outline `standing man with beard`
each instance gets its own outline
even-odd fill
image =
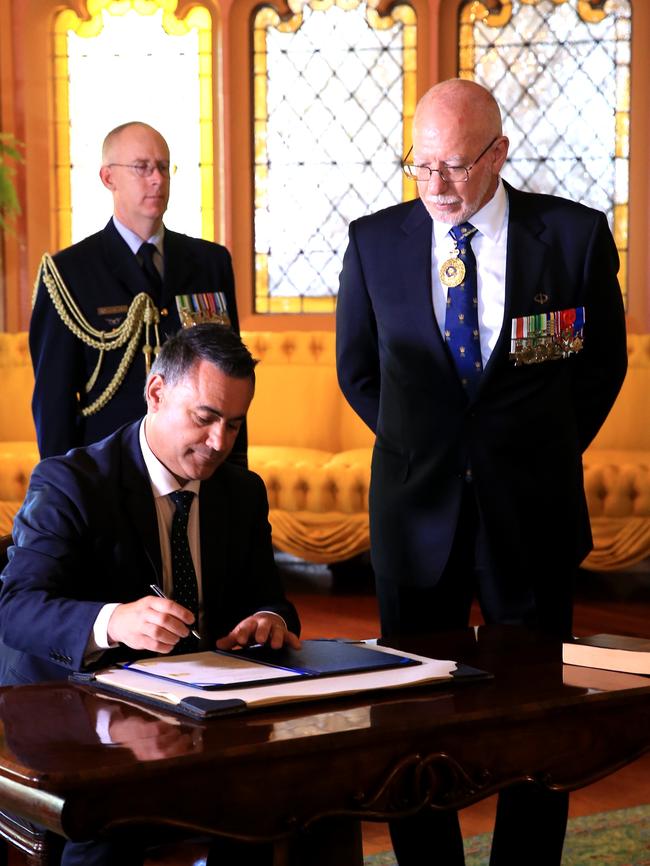
[[[371,550],[384,637],[467,626],[472,600],[477,596],[486,623],[524,624],[565,637],[571,635],[574,576],[592,544],[580,458],[607,416],[627,371],[623,302],[617,280],[618,255],[603,213],[559,197],[519,192],[499,178],[510,146],[502,131],[499,107],[490,93],[474,82],[455,79],[433,86],[418,103],[413,124],[413,148],[404,161],[404,171],[417,185],[419,198],[352,222],[341,275],[337,311],[337,362],[340,385],[350,404],[376,434],[370,490]],[[500,797],[490,866],[560,866],[569,798],[531,783],[504,791]],[[434,852],[428,862],[456,866],[465,862],[457,814],[425,812],[390,827],[399,866],[421,865],[428,846]]]

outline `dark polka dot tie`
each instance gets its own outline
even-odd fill
[[[187,531],[188,521],[194,495],[192,491],[177,490],[169,494],[175,506],[175,512],[173,516],[171,534],[171,548],[173,589],[172,598],[195,615],[195,621],[198,621],[198,589],[196,575],[190,549]],[[187,651],[193,648],[197,640],[191,636],[178,643],[177,650]]]
[[[448,288],[445,322],[445,338],[463,385],[471,396],[477,387],[483,369],[479,333],[477,273],[476,260],[469,240],[477,230],[469,222],[451,228],[450,232],[456,243],[460,258],[465,268],[465,274],[463,280],[459,285]]]

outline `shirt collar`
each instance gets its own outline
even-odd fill
[[[146,415],[141,422],[139,433],[139,442],[155,498],[164,497],[177,490],[181,489],[191,491],[198,495],[200,488],[200,480],[190,480],[184,486],[180,484],[173,474],[163,465],[153,452],[147,442],[145,428]]]
[[[136,255],[143,242],[142,238],[123,224],[114,215],[112,217],[115,228],[134,254]],[[164,227],[162,224],[160,228],[154,235],[147,239],[147,242],[152,243],[160,255],[163,256]]]
[[[496,191],[490,200],[468,220],[478,231],[482,235],[495,242],[499,240],[500,235],[507,222],[508,200],[506,191],[500,177],[498,180]],[[447,236],[452,225],[433,220],[434,241],[436,246]]]

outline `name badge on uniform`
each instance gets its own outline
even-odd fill
[[[585,320],[585,307],[578,307],[564,310],[521,317],[512,320],[511,329],[511,345],[510,360],[517,366],[527,364],[541,363],[550,360],[565,358],[580,351],[583,346],[583,331]]]
[[[176,295],[176,303],[182,327],[185,328],[204,323],[216,323],[231,326],[231,321],[228,313],[225,294],[221,292],[201,293]]]

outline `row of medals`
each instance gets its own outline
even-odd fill
[[[546,335],[531,336],[529,339],[517,340],[514,351],[510,353],[510,359],[514,361],[515,365],[537,363],[546,360],[562,358],[582,350],[582,334],[574,334],[570,329],[553,337]],[[464,263],[460,258],[456,243],[449,252],[449,257],[444,260],[439,269],[441,283],[450,289],[461,284],[465,278],[466,270]]]

